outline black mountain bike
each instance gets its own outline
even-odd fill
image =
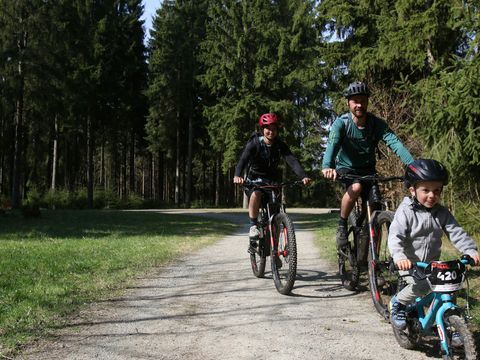
[[[368,277],[372,299],[376,309],[385,319],[389,319],[388,305],[392,296],[397,292],[397,277],[392,270],[394,266],[387,245],[389,227],[393,219],[394,212],[385,210],[379,186],[379,182],[404,181],[403,177],[394,176],[384,177],[373,175],[362,176],[350,174],[339,175],[339,179],[354,179],[372,186],[367,199],[359,198],[348,218],[348,245],[339,251],[338,256],[339,270],[343,286],[349,290],[356,290],[359,282],[361,266],[368,265]]]
[[[292,181],[276,184],[270,184],[249,182],[245,182],[243,187],[262,192],[262,203],[258,217],[258,223],[260,230],[260,234],[258,242],[255,246],[250,246],[248,251],[250,256],[252,270],[254,275],[259,278],[264,277],[265,271],[266,259],[269,255],[271,259],[271,268],[275,286],[278,292],[285,295],[290,294],[296,278],[297,262],[297,250],[295,233],[293,223],[285,211],[285,205],[280,202],[283,187],[297,185],[303,185],[302,181]]]

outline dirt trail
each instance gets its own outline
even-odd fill
[[[302,359],[390,359],[432,359],[422,352],[401,349],[395,341],[389,324],[383,322],[374,310],[367,291],[356,294],[343,289],[335,270],[320,259],[321,255],[313,243],[313,232],[297,223],[296,227],[298,250],[298,277],[291,297],[277,294],[269,271],[264,279],[257,279],[252,275],[247,252],[247,226],[241,225],[238,232],[221,240],[215,244],[183,258],[167,267],[158,269],[126,291],[123,297],[95,305],[69,326],[59,330],[55,341],[45,342],[26,350],[18,359],[170,359],[257,359]],[[245,224],[245,213],[226,214],[216,211],[217,216],[234,216]]]

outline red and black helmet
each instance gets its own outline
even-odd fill
[[[258,123],[260,127],[263,127],[274,124],[278,126],[279,125],[279,121],[278,116],[274,113],[265,113],[259,117],[259,121]]]

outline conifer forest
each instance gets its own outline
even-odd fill
[[[146,42],[141,0],[0,0],[0,196],[2,206],[20,207],[34,202],[46,207],[99,208],[114,206],[151,206],[174,207],[211,206],[241,206],[243,192],[232,183],[234,167],[262,112],[276,112],[282,121],[281,137],[288,143],[315,184],[290,195],[290,202],[313,206],[336,206],[338,200],[334,184],[322,178],[320,166],[330,123],[348,108],[342,92],[351,81],[365,81],[371,89],[369,111],[386,120],[414,157],[432,157],[446,164],[451,177],[443,200],[475,228],[478,216],[480,165],[480,3],[476,0],[164,0],[153,18],[153,27]],[[378,172],[384,175],[402,175],[403,165],[389,149],[379,147]],[[401,187],[390,189],[395,200],[403,196]],[[285,179],[294,176],[286,167]]]

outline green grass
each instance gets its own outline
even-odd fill
[[[43,211],[41,217],[26,219],[16,212],[0,217],[0,357],[10,354],[22,345],[47,334],[49,329],[60,325],[71,315],[89,303],[114,296],[119,293],[137,276],[153,267],[162,265],[178,256],[213,242],[236,229],[236,225],[192,216],[168,215],[150,212],[96,211]],[[296,224],[315,231],[317,245],[323,257],[336,267],[335,233],[339,214],[305,215],[295,213],[292,217]],[[480,272],[474,269],[470,273],[471,301],[475,324],[480,327]],[[448,244],[445,248],[445,256],[450,256]]]
[[[181,254],[211,243],[234,230],[235,225],[224,222],[212,221],[203,218],[161,214],[152,212],[94,211],[62,211],[43,211],[41,217],[26,219],[16,212],[0,217],[0,357],[13,351],[23,344],[45,335],[48,328],[60,325],[68,315],[73,313],[89,302],[109,297],[123,289],[133,278],[152,267],[161,265]]]

